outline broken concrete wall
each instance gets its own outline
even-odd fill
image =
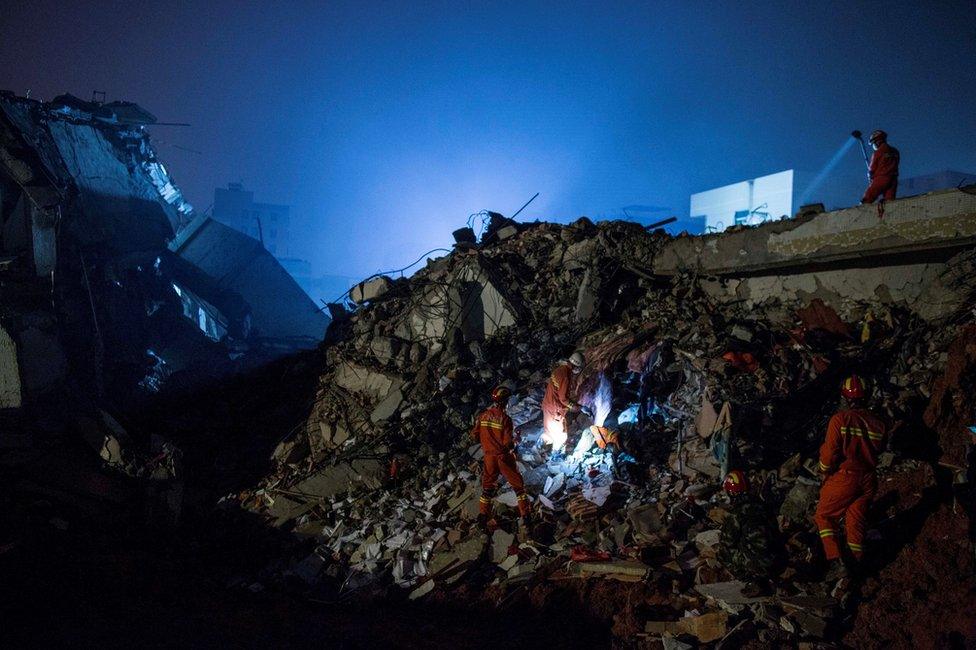
[[[340,365],[336,370],[333,380],[336,385],[352,393],[361,393],[369,397],[370,401],[377,402],[383,399],[393,391],[401,387],[404,383],[401,378],[372,370],[356,364],[347,362]]]
[[[435,351],[444,346],[445,338],[456,328],[460,330],[465,341],[480,341],[517,322],[517,311],[491,278],[487,269],[476,260],[470,260],[450,272],[439,273],[415,302],[413,307],[398,323],[395,332],[402,339],[423,343]]]
[[[480,265],[471,264],[462,269],[455,278],[461,283],[460,312],[453,318],[458,320],[466,340],[482,340],[495,334],[498,330],[516,324],[515,310],[490,279],[486,270]]]
[[[776,300],[793,307],[804,305],[814,298],[819,298],[832,307],[844,318],[855,320],[863,316],[865,305],[878,302],[905,306],[926,319],[935,319],[945,316],[960,306],[967,293],[948,286],[943,280],[948,267],[944,262],[868,268],[852,268],[805,273],[703,280],[702,285],[710,295],[724,301],[744,301],[749,308]]]
[[[885,264],[892,255],[944,249],[959,249],[976,244],[976,193],[968,189],[953,189],[886,202],[884,214],[880,219],[875,206],[864,205],[833,212],[816,214],[700,237],[681,237],[668,244],[653,261],[655,272],[666,275],[687,271],[708,275],[742,275],[748,273],[771,273],[778,269],[802,270],[814,264],[844,262]]]
[[[76,226],[76,233],[80,240],[89,242],[104,241],[121,250],[142,250],[162,247],[174,234],[180,223],[180,216],[172,206],[161,199],[155,187],[141,170],[119,158],[118,150],[101,130],[86,124],[77,124],[65,121],[50,121],[49,130],[67,169],[77,188],[85,217]]]
[[[703,275],[702,286],[713,296],[723,300],[745,300],[750,307],[773,299],[795,307],[817,297],[846,317],[859,317],[863,311],[857,304],[875,302],[902,305],[925,319],[938,319],[958,309],[972,288],[971,283],[959,281],[957,267],[969,259],[959,253],[976,243],[976,195],[965,190],[949,190],[887,202],[882,219],[874,206],[862,206],[708,236],[679,238],[668,244],[654,261],[654,271],[667,275],[686,271]]]

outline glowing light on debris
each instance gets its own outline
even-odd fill
[[[635,424],[638,419],[639,403],[632,403],[618,415],[617,419],[618,425],[629,424]]]
[[[554,423],[554,426],[547,427],[544,431],[542,438],[543,442],[551,445],[553,451],[560,450],[565,446],[568,436],[566,431],[564,431],[561,423]]]
[[[572,457],[575,462],[581,461],[586,453],[591,449],[594,443],[594,438],[588,427],[582,434],[573,453]]]
[[[609,380],[604,373],[601,373],[597,388],[592,398],[593,408],[593,416],[594,424],[599,427],[603,426],[610,412],[612,403],[612,386]]]

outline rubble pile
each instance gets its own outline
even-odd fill
[[[817,643],[852,638],[851,622],[912,579],[902,573],[886,579],[909,554],[925,557],[923,571],[954,576],[960,593],[973,594],[973,561],[961,526],[946,533],[961,552],[912,547],[935,533],[922,526],[953,510],[939,495],[965,467],[960,455],[973,414],[964,408],[973,365],[968,344],[953,341],[963,324],[972,322],[971,254],[957,256],[953,271],[965,296],[939,318],[922,318],[909,302],[835,296],[831,302],[799,295],[741,304],[716,300],[696,273],[654,274],[652,261],[672,239],[630,223],[578,221],[569,225],[492,223],[480,244],[464,243],[408,278],[371,277],[351,290],[346,312],[334,321],[322,350],[324,370],[307,420],[274,449],[272,470],[256,487],[223,498],[224,510],[240,507],[301,541],[260,572],[235,580],[256,589],[288,583],[333,602],[385,593],[395,585],[410,599],[476,600],[504,607],[522,598],[537,604],[572,582],[614,581],[607,603],[579,605],[604,621],[622,643],[659,639],[665,646]],[[814,460],[843,377],[854,371],[873,379],[872,407],[896,425],[884,457],[867,565],[871,575],[861,595],[841,594],[821,580],[819,539],[810,517],[820,489]],[[729,510],[719,480],[735,466],[747,471],[765,508],[777,521],[783,557],[771,592],[747,595],[717,557],[721,525]],[[481,452],[468,433],[491,388],[503,383],[514,391],[507,407],[521,438],[516,454],[536,516],[528,536],[518,534],[515,495],[508,487],[494,498],[495,515],[489,536],[476,528]],[[542,391],[555,363],[583,350],[587,361],[579,385],[580,400],[597,418],[580,414],[573,422],[565,451],[540,444]],[[932,606],[947,612],[939,629],[913,630],[918,620],[890,623],[888,638],[971,636],[962,605],[928,593]],[[601,430],[620,436],[620,451],[594,443]]]

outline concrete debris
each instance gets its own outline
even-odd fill
[[[634,578],[641,580],[648,575],[650,568],[639,562],[619,560],[610,562],[581,562],[576,565],[576,569],[581,577],[596,576],[602,576],[629,581]]]
[[[730,581],[726,582],[696,585],[695,590],[702,595],[728,605],[748,605],[762,602],[769,599],[761,597],[751,597],[743,595],[742,591],[747,585],[740,581]]]
[[[661,635],[667,634],[676,636],[683,634],[689,634],[695,637],[700,643],[708,643],[722,638],[727,633],[728,614],[724,612],[716,612],[697,616],[687,616],[676,621],[648,621],[645,625],[645,632],[652,634]]]
[[[344,337],[328,347],[318,403],[305,430],[320,431],[323,419],[338,411],[365,424],[350,443],[320,458],[340,463],[361,454],[407,459],[404,475],[379,487],[318,489],[312,498],[302,484],[303,464],[289,463],[264,484],[286,506],[251,500],[247,506],[277,520],[313,517],[324,529],[318,540],[339,554],[351,575],[369,574],[412,589],[453,590],[481,560],[492,562],[499,584],[508,589],[538,579],[546,558],[572,557],[563,578],[603,578],[650,583],[658,576],[683,577],[672,594],[673,609],[695,611],[677,621],[648,622],[645,633],[693,636],[705,644],[727,635],[766,639],[790,626],[793,635],[821,638],[820,622],[833,620],[834,612],[799,605],[780,596],[815,599],[830,597],[818,583],[798,582],[818,542],[809,517],[819,491],[806,450],[815,449],[836,400],[836,385],[843,373],[868,363],[898,380],[880,384],[873,402],[894,420],[911,387],[923,386],[935,375],[934,354],[948,339],[918,314],[877,297],[869,307],[802,292],[750,308],[730,305],[717,312],[707,282],[680,273],[656,279],[650,269],[671,241],[627,224],[582,222],[566,227],[535,223],[481,245],[464,244],[469,253],[433,260],[413,277],[388,285],[352,313]],[[731,580],[717,553],[728,506],[719,486],[723,473],[733,466],[765,469],[754,472],[765,508],[779,513],[784,550],[794,558],[774,577],[781,589],[755,596],[754,585]],[[527,540],[517,537],[516,496],[505,484],[492,500],[495,511],[489,538],[475,528],[481,451],[466,434],[493,385],[518,387],[507,408],[521,434],[517,455],[536,518]],[[621,448],[602,450],[588,433],[593,420],[585,415],[570,419],[566,449],[552,450],[541,444],[541,395],[554,363],[576,349],[584,350],[589,364],[579,382],[580,401],[593,406],[601,372],[611,387],[610,403],[599,408],[604,429],[620,435]],[[884,473],[905,472],[909,463],[894,452]],[[729,614],[752,623],[729,631]]]
[[[389,291],[393,285],[392,281],[387,276],[381,276],[361,282],[353,287],[350,291],[350,299],[355,303],[359,304],[378,299]]]

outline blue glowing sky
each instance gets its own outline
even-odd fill
[[[447,243],[469,214],[487,208],[510,214],[536,192],[541,195],[520,218],[568,221],[580,215],[612,215],[633,204],[668,208],[652,217],[687,214],[689,193],[792,167],[817,171],[825,165],[852,129],[885,128],[902,152],[903,176],[950,168],[976,172],[976,84],[972,83],[976,38],[971,2],[687,2],[623,3],[439,2],[231,2],[131,3],[4,0],[0,24],[0,87],[46,99],[66,91],[88,99],[93,89],[141,103],[163,120],[192,123],[190,128],[156,127],[152,134],[171,173],[199,210],[211,204],[213,187],[240,179],[262,201],[291,204],[294,219],[290,254],[311,260],[317,272],[358,276],[407,263],[426,250]],[[863,164],[853,150],[837,167],[837,174],[861,174]]]

